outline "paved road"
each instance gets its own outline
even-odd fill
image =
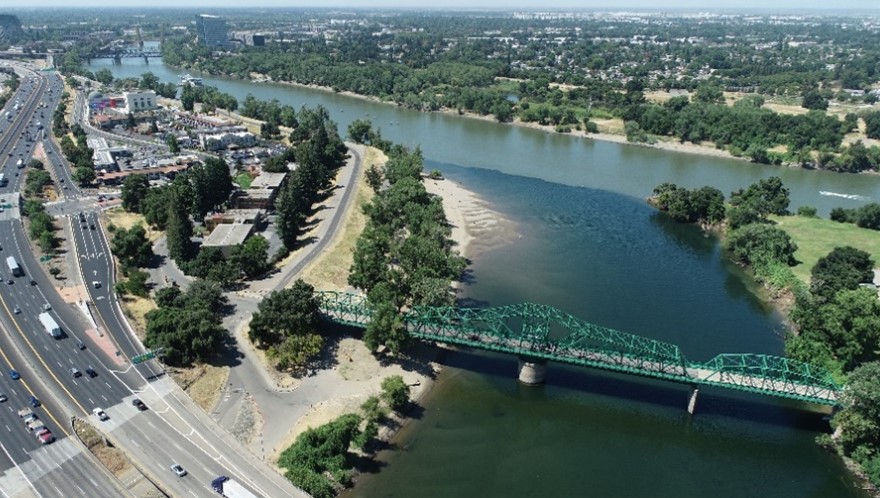
[[[269,466],[256,458],[205,414],[176,384],[163,376],[163,369],[154,360],[111,372],[130,392],[113,399],[104,407],[111,419],[102,424],[112,440],[130,456],[136,458],[136,465],[163,489],[175,496],[217,496],[209,487],[210,480],[219,475],[229,475],[264,496],[307,496]],[[145,351],[124,318],[113,290],[115,276],[105,233],[95,212],[85,212],[81,219],[78,213],[68,213],[67,220],[71,223],[75,249],[89,297],[95,311],[97,324],[107,331],[122,358],[129,358]],[[149,411],[137,413],[130,403],[135,394],[152,407]],[[175,462],[184,466],[191,474],[183,478],[175,477],[168,468]],[[113,140],[126,141],[130,139],[113,135]]]
[[[113,477],[77,442],[70,438],[69,414],[76,413],[65,399],[57,394],[48,380],[72,359],[91,363],[90,352],[66,348],[70,344],[56,340],[43,331],[36,317],[47,306],[62,305],[43,273],[31,274],[30,270],[38,268],[24,238],[20,220],[15,217],[8,217],[0,221],[0,245],[4,261],[0,291],[0,353],[4,376],[0,380],[0,390],[10,399],[0,405],[0,434],[6,433],[0,439],[0,490],[9,496],[119,496],[127,494]],[[52,110],[60,94],[60,82],[56,76],[39,75],[22,70],[22,87],[8,105],[9,110],[17,99],[22,105],[18,113],[0,126],[0,170],[9,181],[7,186],[0,187],[0,197],[12,197],[11,192],[20,187],[22,178],[17,162],[27,163],[40,132],[37,123],[42,109]],[[16,412],[27,404],[29,396],[34,396],[42,402],[34,411],[57,438],[55,443],[44,446],[28,431]],[[77,379],[71,388],[82,392],[84,396],[100,396],[102,391],[97,379]],[[24,271],[24,275],[14,276],[5,263],[8,256],[13,256]],[[20,372],[22,379],[14,381],[7,373],[11,368]],[[75,318],[65,314],[68,321],[75,322]],[[22,257],[22,249],[29,258]]]

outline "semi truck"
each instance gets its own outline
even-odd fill
[[[221,495],[227,498],[259,498],[259,496],[252,493],[238,482],[226,476],[219,476],[212,481],[212,488]]]
[[[18,277],[23,275],[23,272],[21,268],[18,264],[14,257],[10,256],[6,259],[7,265],[9,269],[13,276]]]
[[[45,329],[48,334],[57,339],[62,336],[62,330],[51,315],[47,312],[44,312],[39,315],[39,320]]]

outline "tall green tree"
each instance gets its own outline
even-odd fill
[[[181,176],[174,181],[169,189],[169,203],[166,207],[167,211],[166,234],[169,253],[170,257],[176,261],[187,261],[193,256],[193,248],[191,240],[193,225],[189,215],[188,205],[189,187],[186,183],[185,177]]]
[[[138,213],[141,212],[141,205],[147,195],[149,188],[149,181],[146,175],[137,174],[127,176],[123,182],[121,193],[122,206],[126,211]]]
[[[114,234],[111,244],[111,249],[113,253],[120,261],[124,269],[129,268],[144,267],[148,266],[153,255],[152,245],[146,235],[146,231],[142,225],[138,224],[128,230],[121,228],[117,228]]]

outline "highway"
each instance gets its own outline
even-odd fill
[[[40,368],[41,361],[57,361],[72,355],[56,344],[36,355],[28,344],[28,335],[38,331],[36,317],[52,296],[57,296],[42,274],[32,276],[36,285],[32,285],[30,273],[14,278],[5,265],[6,256],[19,254],[21,230],[16,208],[8,209],[11,215],[0,218],[0,254],[3,258],[3,279],[0,288],[0,325],[4,332],[0,338],[0,363],[2,370],[0,389],[9,399],[0,406],[0,438],[0,490],[4,496],[118,496],[126,494],[115,479],[77,441],[70,439],[69,408],[44,382],[45,370]],[[2,112],[10,112],[10,119],[4,119],[0,127],[0,170],[9,180],[8,185],[0,188],[0,196],[7,207],[12,200],[12,193],[21,186],[22,176],[16,162],[28,163],[36,140],[41,136],[36,124],[53,109],[60,96],[60,80],[52,81],[28,71],[19,70],[21,77],[20,89]],[[42,446],[36,436],[28,431],[17,412],[27,405],[30,396],[35,396],[42,404],[33,410],[57,439],[54,443]],[[13,380],[8,373],[12,368],[21,374],[21,379]],[[49,289],[49,296],[44,295],[42,286]],[[14,108],[16,102],[21,108],[16,112]]]
[[[162,367],[154,362],[133,366],[126,359],[143,351],[142,345],[129,331],[113,292],[114,277],[108,244],[94,208],[62,214],[57,221],[70,224],[73,243],[91,305],[92,317],[74,305],[64,302],[36,261],[19,219],[12,215],[0,221],[0,257],[14,256],[25,272],[25,276],[12,278],[7,268],[0,273],[14,282],[0,284],[0,297],[6,305],[0,307],[0,319],[9,331],[0,342],[2,348],[20,352],[10,361],[27,366],[24,380],[34,378],[38,397],[44,397],[61,422],[70,415],[86,416],[132,459],[135,465],[165,492],[173,496],[218,496],[210,487],[211,480],[220,475],[230,475],[262,496],[306,496],[273,469],[258,459],[218,426],[169,379],[164,377]],[[20,137],[24,129],[34,128],[36,95],[44,88],[41,82],[31,102],[32,118],[29,124],[16,119],[10,132],[19,137],[4,143],[7,132],[0,139],[0,151],[12,150],[10,158],[27,160],[34,143]],[[69,188],[62,191],[68,200],[52,207],[63,212],[65,206],[82,208],[84,198],[71,179],[69,168],[55,147],[47,167]],[[47,306],[65,333],[63,338],[55,339],[43,330],[36,317]],[[21,186],[21,177],[15,177],[0,195],[9,195]],[[179,463],[190,473],[180,478],[169,469],[173,463]],[[98,375],[73,378],[71,367],[83,372],[92,367]],[[131,404],[135,396],[144,401],[150,409],[141,412]],[[101,422],[91,412],[99,406],[111,417]],[[50,429],[64,435],[60,422]],[[56,146],[49,141],[43,146],[50,150]],[[76,346],[81,341],[87,346],[83,351]],[[85,496],[102,496],[99,491]],[[57,443],[45,448],[62,447]],[[17,305],[22,313],[13,313]]]

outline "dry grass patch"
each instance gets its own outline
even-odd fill
[[[146,320],[145,315],[158,307],[153,300],[136,296],[126,295],[120,301],[123,312],[132,324],[139,339],[143,341],[146,329]]]
[[[151,243],[155,243],[165,233],[161,231],[155,230],[148,225],[145,220],[143,215],[136,213],[132,213],[125,211],[121,206],[105,211],[103,215],[104,220],[107,227],[111,224],[116,227],[128,230],[138,224],[142,225],[145,229],[147,238]]]
[[[617,135],[624,134],[624,120],[620,118],[600,119],[592,118],[590,119],[597,124],[600,133],[619,134]]]
[[[133,467],[125,454],[117,448],[105,444],[102,436],[92,425],[85,421],[77,418],[73,424],[75,432],[83,443],[113,475],[118,478],[130,471]]]
[[[224,386],[227,382],[230,369],[226,366],[217,366],[206,364],[200,364],[189,368],[168,368],[168,372],[178,384],[191,398],[197,405],[207,412],[211,412],[219,400]]]
[[[358,238],[366,225],[368,217],[363,213],[362,207],[371,201],[374,194],[371,188],[366,183],[364,172],[372,166],[384,164],[387,160],[387,156],[378,149],[370,147],[367,151],[362,170],[356,184],[357,191],[354,203],[345,214],[341,230],[329,248],[325,251],[301,272],[301,278],[317,288],[328,290],[343,290],[347,288],[349,271],[353,262],[353,252]]]

